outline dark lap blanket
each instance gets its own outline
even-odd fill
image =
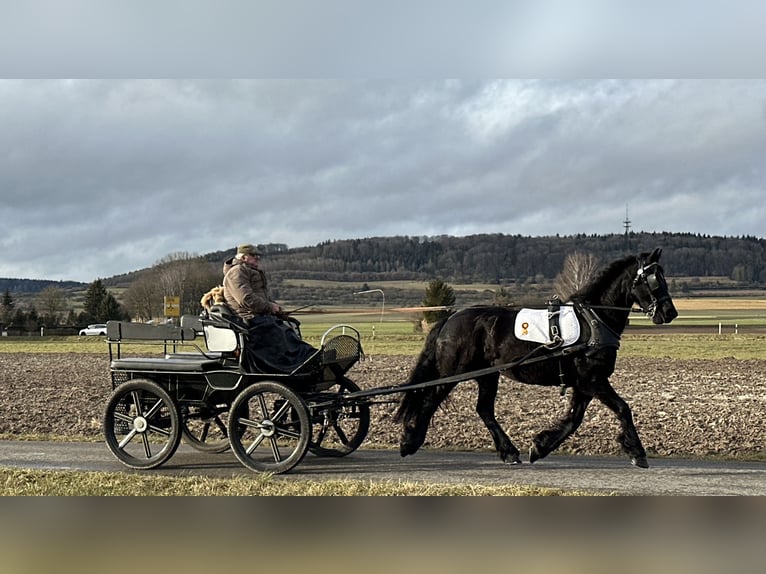
[[[318,350],[301,340],[298,334],[288,322],[272,316],[258,316],[248,322],[249,330],[246,342],[246,349],[249,366],[257,369],[282,373],[290,373],[307,361]]]

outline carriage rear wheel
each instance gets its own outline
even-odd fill
[[[364,441],[368,433],[370,421],[370,408],[368,404],[348,402],[310,410],[313,424],[309,451],[318,456],[329,457],[343,457],[355,451]],[[332,386],[326,393],[322,393],[319,401],[324,402],[329,399],[361,390],[353,381],[344,377]]]
[[[245,466],[255,471],[279,474],[289,471],[301,461],[307,451],[311,430],[311,425],[306,404],[302,398],[283,384],[272,382],[259,382],[248,387],[236,397],[229,412],[228,429],[232,450],[239,461]]]
[[[227,425],[229,405],[223,404],[219,405],[181,405],[182,427],[182,434],[185,441],[196,450],[208,453],[221,453],[227,451],[230,447]]]
[[[181,440],[180,418],[177,405],[166,391],[158,384],[148,380],[136,379],[120,385],[114,390],[106,406],[103,422],[105,441],[112,454],[124,465],[136,469],[151,469],[159,466],[173,456]]]

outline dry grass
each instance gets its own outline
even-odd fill
[[[471,484],[440,484],[412,482],[335,480],[322,481],[308,480],[284,480],[265,474],[252,477],[213,478],[205,477],[178,477],[156,476],[134,473],[34,470],[7,468],[0,468],[0,495],[5,496],[462,496],[587,496],[593,493],[513,484],[498,486],[487,486]]]

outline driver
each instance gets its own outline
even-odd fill
[[[262,367],[288,373],[306,364],[311,357],[316,357],[316,349],[301,339],[297,321],[287,316],[281,306],[270,299],[266,274],[259,267],[261,253],[251,244],[238,245],[236,256],[225,261],[224,266],[223,294],[225,302],[235,314],[244,320],[248,328],[248,335],[245,350],[251,366],[255,368]]]
[[[232,310],[236,314],[247,321],[259,315],[277,315],[283,313],[282,307],[270,299],[268,292],[268,283],[266,275],[259,267],[260,258],[262,254],[256,247],[250,244],[244,244],[238,246],[235,256],[225,261],[223,265],[224,278],[223,282],[225,302]]]

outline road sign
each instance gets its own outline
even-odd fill
[[[174,296],[165,296],[164,301],[165,317],[180,317],[180,297]]]

